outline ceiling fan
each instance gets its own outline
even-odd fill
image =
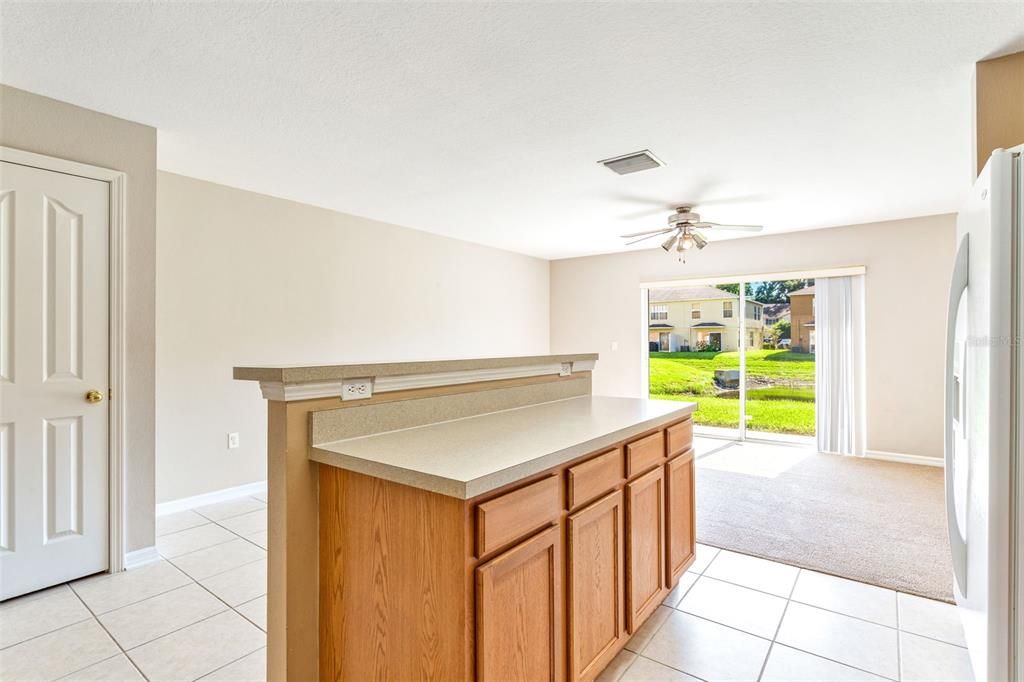
[[[669,234],[669,238],[660,245],[666,252],[670,252],[674,249],[681,255],[685,252],[695,247],[700,250],[707,246],[709,240],[697,229],[717,229],[758,232],[764,228],[759,225],[732,225],[720,224],[701,220],[701,216],[693,211],[693,206],[685,205],[676,208],[674,213],[668,217],[668,228],[622,235],[623,239],[632,239],[626,246],[661,235]]]

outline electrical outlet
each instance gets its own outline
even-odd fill
[[[618,349],[619,345],[617,341],[612,341],[611,344],[611,351],[618,351]]]
[[[372,397],[372,379],[368,378],[362,379],[348,379],[343,381],[342,392],[342,401],[366,399]]]
[[[239,447],[240,443],[240,437],[238,432],[233,432],[228,433],[227,444],[228,449],[234,449]]]

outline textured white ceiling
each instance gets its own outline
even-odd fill
[[[706,202],[699,212],[717,222],[759,222],[776,232],[954,211],[971,183],[972,64],[989,56],[1024,49],[1024,3],[571,4],[109,3],[0,4],[0,78],[4,83],[158,127],[162,169],[548,258],[619,250],[618,233],[662,226],[665,214],[637,200]],[[617,176],[594,161],[643,148],[651,148],[668,166],[628,176]]]

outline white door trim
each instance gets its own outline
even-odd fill
[[[108,387],[109,413],[109,462],[108,469],[109,527],[108,531],[109,569],[110,573],[123,571],[125,567],[124,469],[126,433],[125,400],[125,242],[127,223],[126,205],[127,195],[127,175],[123,172],[6,147],[0,145],[0,160],[21,165],[107,182],[110,188],[109,263],[109,383]]]

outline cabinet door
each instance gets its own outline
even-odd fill
[[[568,563],[569,675],[571,680],[592,679],[603,669],[616,653],[618,643],[625,637],[624,542],[624,496],[620,489],[568,517]]]
[[[562,622],[562,576],[560,527],[555,526],[508,550],[476,569],[477,612],[476,616],[477,652],[477,675],[479,680],[563,680],[563,650],[565,637]]]
[[[665,570],[664,477],[665,467],[659,467],[626,485],[627,511],[627,623],[630,633],[634,632],[656,608],[666,593],[665,584]]]
[[[694,560],[695,556],[694,460],[694,454],[692,449],[669,461],[666,466],[666,491],[667,511],[666,516],[668,560],[667,569],[669,581],[668,588],[674,586],[680,577]]]

